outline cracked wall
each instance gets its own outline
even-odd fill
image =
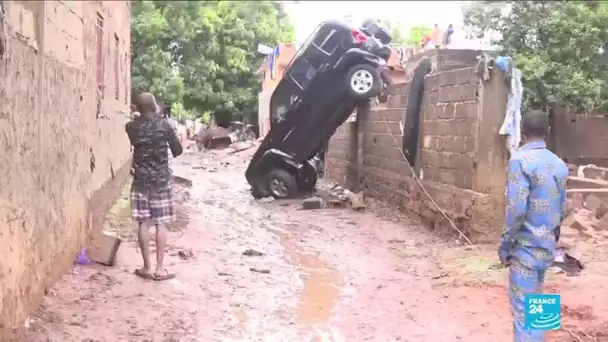
[[[130,3],[125,1],[4,1],[6,15],[2,24],[7,34],[5,54],[0,57],[0,150],[4,161],[0,166],[0,215],[0,242],[4,246],[0,258],[0,292],[3,296],[0,311],[0,333],[6,338],[12,328],[37,306],[46,289],[69,268],[77,251],[87,242],[93,229],[101,229],[102,217],[129,174],[129,142],[123,128],[129,118],[130,65],[128,55],[130,47]],[[104,87],[99,97],[97,82],[97,45],[96,26],[98,14],[104,17],[103,43]]]

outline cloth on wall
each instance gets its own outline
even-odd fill
[[[278,44],[274,49],[272,54],[269,57],[269,63],[270,77],[273,81],[275,79],[277,66],[278,62],[278,59],[280,51],[280,47]]]
[[[499,63],[495,64],[502,70],[505,71],[510,79],[510,86],[506,111],[504,120],[499,132],[500,135],[508,135],[507,146],[510,152],[512,152],[518,149],[521,141],[521,109],[523,98],[523,94],[524,90],[522,82],[522,72],[518,69],[512,66],[512,60],[508,59],[508,63]]]

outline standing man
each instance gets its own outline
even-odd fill
[[[513,154],[508,164],[507,205],[504,231],[498,253],[501,262],[510,267],[509,284],[509,296],[512,310],[515,342],[532,341],[543,342],[544,332],[540,330],[525,330],[525,305],[524,298],[526,294],[541,293],[546,269],[553,263],[556,244],[556,230],[566,215],[567,208],[566,187],[568,168],[562,160],[546,148],[545,140],[550,128],[549,116],[541,111],[532,111],[522,118],[522,134],[525,144]]]
[[[135,104],[140,115],[126,125],[126,131],[133,147],[133,183],[131,191],[131,199],[132,217],[138,224],[138,238],[143,260],[143,268],[135,270],[135,274],[145,279],[164,280],[173,278],[175,275],[168,272],[163,265],[167,234],[166,224],[172,221],[175,216],[170,179],[171,173],[168,161],[168,146],[173,156],[176,157],[183,153],[183,149],[175,133],[166,118],[162,117],[153,95],[149,93],[142,93],[137,98]],[[150,260],[149,233],[148,221],[155,225],[156,231],[156,270],[152,272]]]

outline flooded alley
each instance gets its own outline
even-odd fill
[[[492,245],[480,256],[469,248],[446,242],[422,227],[405,219],[376,214],[382,209],[357,212],[347,209],[301,210],[300,200],[260,203],[252,199],[242,173],[250,150],[231,155],[221,151],[188,154],[175,160],[174,171],[193,179],[193,187],[180,208],[178,226],[173,228],[169,240],[167,268],[177,273],[177,278],[164,282],[144,280],[132,274],[141,261],[132,232],[134,226],[131,222],[120,228],[124,236],[132,236],[122,245],[117,267],[76,266],[48,291],[40,309],[28,318],[20,330],[20,341],[447,341],[491,341],[497,336],[510,336],[510,319],[505,286],[506,271],[496,270]],[[570,317],[565,313],[565,322],[592,328],[586,332],[607,332],[605,306],[593,305],[605,311],[594,312],[590,305],[598,291],[605,289],[604,284],[572,301],[563,292],[576,291],[579,284],[570,283],[561,288],[565,304],[570,306]],[[563,332],[555,341],[570,341],[569,335]]]

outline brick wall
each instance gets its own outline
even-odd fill
[[[570,163],[582,165],[587,164],[594,164],[601,166],[608,167],[608,115],[604,114],[594,114],[588,115],[576,114],[572,111],[565,108],[559,108],[555,113],[555,118],[553,123],[555,152]]]
[[[326,165],[326,176],[330,180],[364,192],[366,196],[371,196],[390,203],[404,211],[415,214],[433,229],[452,234],[456,232],[442,214],[442,210],[472,240],[480,242],[496,241],[501,232],[504,215],[504,187],[506,176],[506,154],[504,140],[497,134],[504,115],[495,115],[505,111],[507,91],[503,74],[497,70],[489,81],[481,82],[474,72],[474,67],[453,70],[441,71],[426,77],[425,90],[422,106],[418,160],[412,167],[415,174],[419,176],[424,189],[418,183],[401,152],[403,122],[409,93],[409,84],[399,84],[392,88],[387,105],[372,109],[368,115],[357,115],[358,121],[344,123],[330,140]],[[425,193],[426,189],[432,200]]]
[[[467,68],[448,72],[440,73],[427,77],[425,81],[425,90],[427,94],[423,101],[422,124],[422,131],[424,135],[420,149],[420,160],[423,178],[445,184],[452,184],[460,188],[467,189],[473,189],[472,183],[474,172],[475,137],[478,120],[479,106],[478,93],[479,79],[472,69]]]
[[[24,318],[39,302],[47,288],[72,265],[74,254],[85,244],[93,229],[101,229],[101,219],[129,173],[129,143],[123,128],[129,117],[130,87],[130,4],[126,1],[3,1],[7,14],[4,24],[8,34],[6,55],[0,57],[0,150],[4,159],[0,166],[0,244],[5,246],[0,253],[0,294],[2,298],[0,309],[0,339],[7,340],[12,327]],[[104,62],[103,89],[99,95],[96,76],[99,47],[96,34],[97,15],[104,17],[103,44],[100,52]]]

